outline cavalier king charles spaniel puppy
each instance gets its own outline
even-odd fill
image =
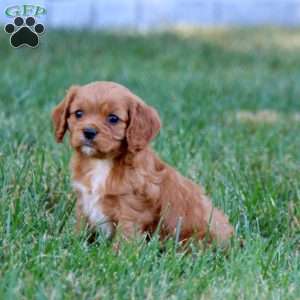
[[[161,239],[176,236],[182,242],[186,241],[193,237],[199,240],[208,237],[210,241],[215,240],[218,244],[227,241],[233,234],[233,229],[225,215],[219,209],[214,208],[210,200],[199,186],[181,175],[173,168],[162,161],[149,146],[150,141],[154,139],[161,127],[159,115],[155,109],[147,105],[137,96],[119,83],[104,82],[95,82],[82,86],[72,86],[68,91],[63,101],[55,107],[52,115],[57,143],[62,141],[67,130],[70,135],[70,143],[75,152],[71,160],[72,182],[78,197],[77,202],[77,224],[79,229],[83,223],[93,229],[99,229],[108,237],[112,237],[117,228],[126,239],[134,237],[136,233],[145,234],[149,237],[157,231]]]

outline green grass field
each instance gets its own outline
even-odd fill
[[[300,299],[300,99],[300,30],[289,30],[256,28],[250,29],[190,31],[182,30],[166,33],[138,34],[110,33],[46,32],[38,49],[12,49],[9,45],[8,36],[3,33],[0,38],[0,139],[0,299],[246,299]],[[165,251],[161,252],[157,238],[146,244],[139,240],[122,246],[118,256],[113,252],[111,243],[104,241],[89,245],[84,233],[79,237],[74,231],[75,214],[72,208],[74,197],[70,187],[68,163],[71,153],[67,141],[62,145],[55,144],[51,126],[50,112],[71,84],[84,84],[95,80],[112,80],[126,85],[160,112],[164,127],[152,145],[164,160],[177,168],[185,175],[203,185],[215,204],[225,210],[236,229],[236,235],[246,242],[242,250],[236,241],[226,255],[220,251],[193,249],[189,255],[178,251],[173,241],[168,242]]]

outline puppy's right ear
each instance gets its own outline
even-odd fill
[[[64,136],[68,126],[67,124],[67,120],[70,114],[69,109],[70,105],[72,102],[76,93],[78,86],[72,86],[68,91],[63,101],[56,106],[52,112],[52,117],[55,134],[56,141],[59,143],[62,142]]]

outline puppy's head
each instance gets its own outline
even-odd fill
[[[57,142],[61,142],[67,130],[70,132],[70,144],[76,150],[88,156],[101,157],[113,157],[127,151],[134,153],[144,149],[160,130],[160,120],[156,111],[147,105],[135,95],[126,88],[118,84],[111,82],[95,82],[84,86],[72,86],[68,91],[64,99],[53,111],[52,116],[55,130],[55,134]]]

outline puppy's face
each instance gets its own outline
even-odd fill
[[[117,154],[121,149],[125,138],[129,115],[128,101],[126,99],[122,99],[122,94],[117,97],[112,93],[100,93],[95,89],[83,87],[78,89],[74,93],[72,102],[70,103],[69,110],[69,116],[67,119],[67,125],[70,132],[70,143],[73,148],[88,155],[107,155]]]
[[[97,82],[82,86],[74,86],[70,88],[65,98],[54,110],[52,115],[55,129],[56,138],[58,142],[61,142],[66,131],[68,130],[70,134],[70,143],[73,148],[85,155],[102,158],[107,157],[114,157],[126,151],[134,152],[142,150],[154,137],[158,133],[160,126],[160,120],[155,110],[145,104],[136,96],[124,87],[118,84],[110,82]]]

